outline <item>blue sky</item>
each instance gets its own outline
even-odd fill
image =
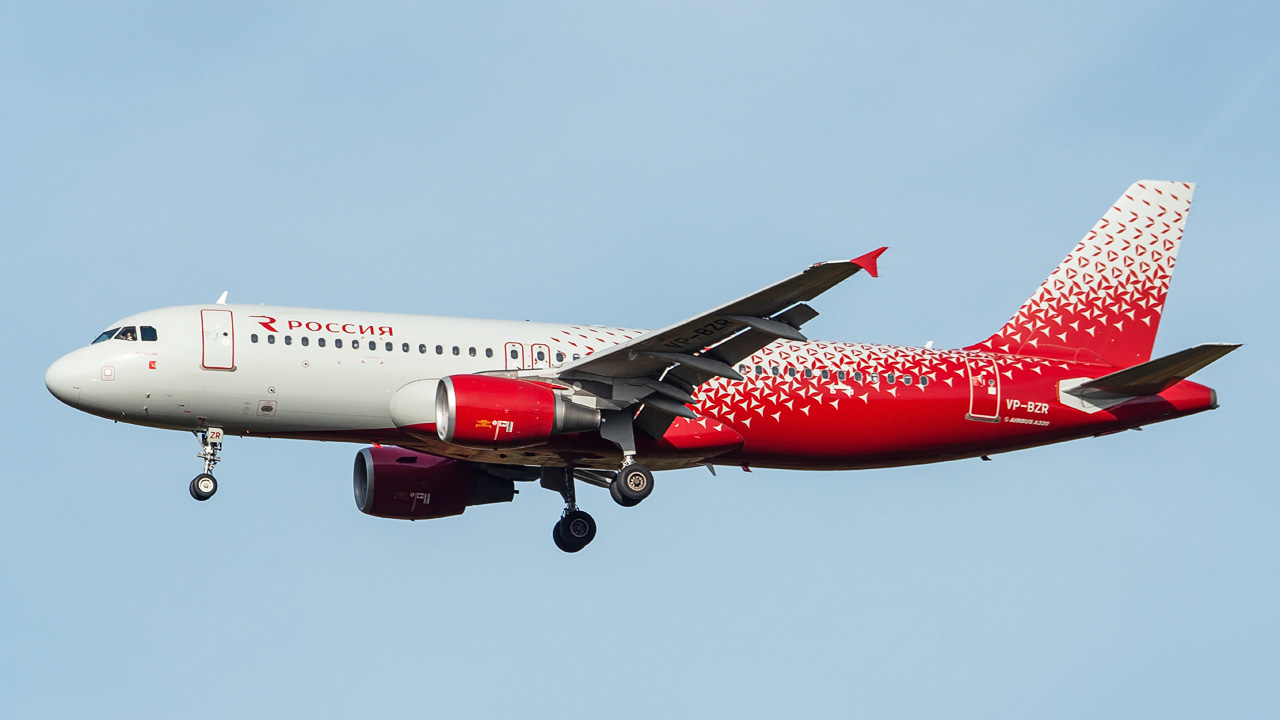
[[[1273,460],[1277,199],[1280,194],[1278,9],[1267,3],[1075,3],[1067,4],[696,4],[279,4],[9,4],[0,8],[0,237],[7,274],[1,306],[8,337],[0,436],[7,479],[0,528],[0,711],[6,717],[450,716],[491,717],[813,716],[822,717],[1273,717],[1280,713],[1279,522]],[[199,468],[190,436],[112,424],[65,408],[43,389],[44,368],[122,316],[153,307],[210,301],[229,289],[232,301],[653,327],[667,324],[821,261],[889,245],[878,280],[859,276],[820,299],[811,337],[957,347],[986,337],[1012,313],[1128,184],[1143,177],[1199,183],[1156,353],[1214,340],[1248,343],[1197,378],[1219,389],[1221,410],[1139,432],[960,463],[857,473],[661,473],[654,496],[632,511],[583,490],[601,531],[588,551],[566,557],[549,540],[559,498],[529,487],[510,505],[477,508],[456,519],[412,524],[366,518],[353,507],[349,477],[355,446],[230,439],[215,501],[194,503],[185,486]]]

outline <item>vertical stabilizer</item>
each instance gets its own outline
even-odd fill
[[[1004,327],[990,338],[968,349],[1087,362],[1127,367],[1150,359],[1194,188],[1193,184],[1142,180],[1128,189]]]

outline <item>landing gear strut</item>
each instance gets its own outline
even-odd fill
[[[205,501],[212,497],[217,491],[217,482],[212,473],[214,467],[220,460],[218,454],[222,446],[223,432],[220,428],[209,428],[203,433],[196,433],[202,445],[202,452],[196,456],[204,460],[204,472],[194,478],[189,485],[189,490],[192,497],[198,501]]]
[[[542,481],[544,487],[559,491],[566,504],[564,512],[553,528],[553,540],[558,548],[565,552],[576,553],[588,545],[595,537],[597,528],[594,519],[587,513],[577,508],[573,472],[571,468],[562,468],[544,467]]]
[[[636,449],[635,444],[634,417],[629,411],[604,411],[602,417],[601,436],[618,446],[624,457],[621,469],[609,485],[611,495],[617,504],[627,507],[635,506],[649,496],[653,489],[653,475],[649,469],[635,461]]]

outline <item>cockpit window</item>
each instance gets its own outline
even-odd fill
[[[121,329],[117,327],[105,331],[98,336],[91,344],[96,344],[110,339]]]
[[[154,327],[148,326],[141,326],[141,341],[157,341],[157,333]]]
[[[126,326],[120,330],[120,331],[113,339],[129,341],[137,341],[137,331],[135,326]]]

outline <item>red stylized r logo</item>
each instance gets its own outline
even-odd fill
[[[263,318],[258,322],[267,330],[274,333],[279,331],[272,325],[276,322],[275,318],[268,316],[249,316],[253,318]]]

